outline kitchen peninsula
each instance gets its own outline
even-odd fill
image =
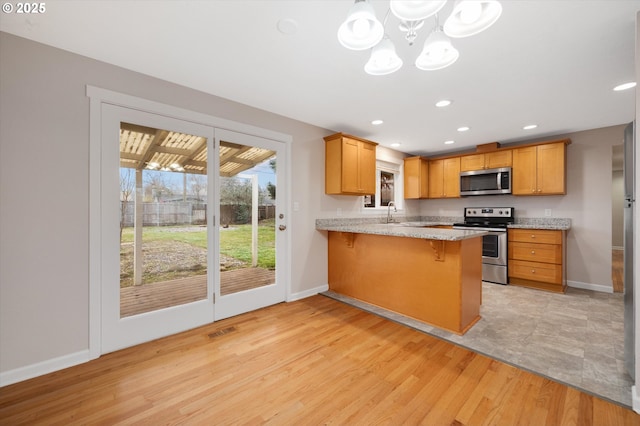
[[[439,224],[426,222],[384,223],[355,223],[347,224],[325,220],[317,220],[316,229],[328,231],[328,274],[330,290],[416,319],[457,334],[463,334],[479,320],[482,291],[482,237],[486,232],[479,231],[437,228]]]

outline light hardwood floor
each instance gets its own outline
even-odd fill
[[[464,425],[494,424],[501,425],[619,425],[640,424],[640,416],[627,409],[541,377],[518,369],[337,301],[318,295],[299,301],[277,305],[221,321],[183,333],[106,355],[88,363],[0,389],[0,424],[14,425],[125,424],[214,424],[218,425],[245,424],[315,425],[319,424]]]
[[[620,250],[614,249],[612,252],[612,274],[613,292],[624,292],[624,250]]]

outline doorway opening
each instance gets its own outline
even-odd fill
[[[612,285],[614,293],[622,293],[624,288],[624,177],[623,170],[624,146],[621,144],[612,146],[612,239],[611,243],[612,251]]]

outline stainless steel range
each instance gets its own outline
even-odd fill
[[[488,232],[488,234],[483,236],[482,253],[482,280],[505,285],[508,284],[507,263],[507,225],[514,223],[514,207],[471,207],[464,210],[464,223],[455,223],[453,229],[467,229],[471,228]]]

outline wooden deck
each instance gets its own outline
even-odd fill
[[[163,308],[192,302],[206,298],[206,274],[192,277],[154,283],[145,285],[122,288],[120,294],[121,317],[126,317]],[[220,272],[221,282],[221,292],[222,296],[270,284],[275,282],[275,271],[261,268],[245,268]]]

